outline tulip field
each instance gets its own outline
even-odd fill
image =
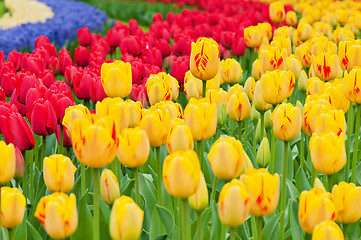
[[[0,240],[48,239],[93,240],[228,240],[252,239],[361,240],[361,125],[361,1],[305,1],[291,0],[269,1],[223,0],[154,0],[132,1],[110,0],[5,0],[0,2],[0,171],[1,196]]]

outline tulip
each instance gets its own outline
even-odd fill
[[[141,117],[140,126],[147,134],[149,139],[150,146],[159,147],[167,143],[167,138],[169,131],[171,123],[170,113],[167,109],[163,108],[159,108],[150,110],[152,109],[145,110],[141,113]]]
[[[202,80],[196,78],[192,75],[190,71],[189,71],[185,73],[185,78],[184,82],[185,82],[184,86],[184,90],[187,98],[189,101],[192,97],[193,98],[199,99],[202,98],[202,91],[203,93],[202,84]]]
[[[263,168],[267,167],[269,164],[271,160],[271,155],[269,142],[267,138],[268,137],[264,137],[258,149],[256,157],[256,160],[258,167]]]
[[[183,111],[181,105],[172,101],[161,101],[150,107],[149,110],[155,111],[157,109],[163,109],[169,111],[171,120],[177,118],[183,119]]]
[[[80,47],[75,48],[74,53],[74,62],[76,66],[86,67],[89,63],[89,52],[87,48],[82,46],[78,46]]]
[[[355,39],[355,37],[354,33],[350,30],[346,28],[342,27],[339,27],[333,31],[332,34],[332,41],[336,43],[337,44],[339,44],[340,41],[344,41],[348,39]]]
[[[277,139],[284,141],[290,141],[294,139],[298,136],[301,129],[302,123],[302,114],[300,109],[297,105],[295,108],[291,103],[283,103],[276,107],[272,114],[270,118],[273,124],[273,131]]]
[[[345,224],[351,224],[357,222],[361,217],[361,187],[357,186],[353,183],[340,182],[338,185],[334,185],[332,190],[332,194],[336,209],[336,221]]]
[[[2,187],[1,190],[1,226],[5,228],[14,228],[20,224],[23,220],[26,206],[26,200],[25,198],[18,188]]]
[[[105,168],[102,172],[100,182],[100,191],[102,199],[109,205],[112,205],[115,200],[120,197],[120,193],[119,184],[117,178],[111,170]]]
[[[225,184],[221,190],[218,202],[218,211],[220,219],[222,223],[230,227],[236,227],[244,223],[249,213],[250,209],[250,196],[246,189],[245,185],[239,180],[234,179],[230,182]]]
[[[350,40],[346,40],[348,41],[342,41],[339,43],[339,47],[338,54],[340,62],[340,65],[343,70],[347,70],[347,72],[350,72],[354,67],[355,66],[361,66],[360,56],[361,46],[361,42],[357,40],[356,41]]]
[[[32,106],[26,115],[30,122],[32,126],[34,133],[40,135],[45,136],[53,134],[55,132],[57,124],[57,117],[55,112],[54,109],[49,101],[42,98],[40,98],[34,102]]]
[[[198,39],[197,39],[196,43],[192,42],[192,49],[190,57],[190,70],[193,76],[204,81],[211,79],[217,74],[220,61],[219,57],[220,53],[219,47],[216,41],[210,38],[203,37]]]
[[[283,69],[284,67],[285,61],[287,57],[287,50],[278,46],[274,46],[270,45],[268,46],[264,46],[260,48],[259,55],[260,62],[262,71],[264,72],[268,71],[272,71],[278,69]]]
[[[307,80],[307,85],[306,89],[307,91],[307,95],[309,95],[317,93],[323,93],[324,91],[325,86],[325,82],[324,82],[317,77],[312,77]]]
[[[234,59],[225,59],[220,62],[220,70],[221,76],[225,83],[234,84],[238,82],[242,76],[243,71],[238,61]]]
[[[78,216],[76,200],[76,196],[72,193],[69,196],[61,192],[57,192],[50,195],[42,197],[38,203],[35,211],[34,215],[42,225],[47,234],[52,238],[57,239],[61,239],[66,238],[73,234],[76,230],[78,225]]]
[[[263,73],[262,70],[261,63],[259,59],[257,59],[253,62],[252,67],[252,77],[256,80],[260,79]]]
[[[337,55],[332,55],[328,53],[323,53],[316,56],[313,56],[313,59],[312,64],[315,75],[321,79],[325,81],[327,81],[332,80],[336,78],[339,70],[339,60]]]
[[[329,175],[337,172],[341,170],[344,166],[346,162],[345,141],[345,134],[343,133],[337,134],[332,132],[325,131],[321,133],[313,133],[309,142],[309,146],[311,157],[312,162],[316,170],[322,173]]]
[[[69,66],[73,65],[73,63],[70,52],[64,48],[63,49],[59,51],[59,70],[60,74],[64,75],[65,71],[65,69]]]
[[[336,215],[335,206],[331,194],[319,188],[313,188],[309,191],[303,191],[300,195],[298,216],[300,225],[304,231],[310,234],[312,233],[316,225],[324,221],[330,220],[331,221],[335,219]]]
[[[90,114],[90,112],[88,108],[83,105],[80,104],[78,105],[71,106],[66,109],[65,110],[64,118],[63,119],[62,124],[66,129],[67,132],[70,137],[71,134],[73,121],[77,119],[81,119],[83,116],[84,115]]]
[[[83,46],[90,46],[92,42],[92,39],[90,31],[87,27],[81,27],[83,28],[78,29],[77,33],[78,39],[79,44]]]
[[[342,133],[346,134],[346,126],[345,115],[343,111],[341,110],[329,110],[328,112],[322,113],[316,117],[315,128],[314,134],[315,133],[321,133],[325,131],[329,132],[333,132],[338,135]]]
[[[227,94],[227,113],[229,114],[230,118],[234,120],[240,122],[238,121],[244,120],[249,118],[251,110],[251,106],[248,98],[246,93],[242,92],[242,89],[241,91],[237,91],[230,93]]]
[[[274,211],[277,206],[279,198],[279,176],[276,172],[273,176],[264,168],[258,169],[250,168],[246,169],[244,174],[242,174],[240,180],[243,182],[250,197],[250,214],[257,216],[265,216],[270,214]]]
[[[248,78],[245,83],[244,87],[244,91],[247,95],[249,99],[249,101],[253,101],[254,96],[254,92],[256,84],[256,81],[255,80],[252,76]]]
[[[206,182],[204,176],[202,172],[200,172],[200,175],[199,182],[197,190],[194,194],[187,198],[190,206],[194,211],[199,212],[203,211],[207,206],[209,200],[207,187]]]
[[[310,24],[306,23],[304,23],[300,22],[298,25],[296,30],[295,33],[297,36],[301,41],[305,41],[309,39],[311,37],[312,33],[312,26]]]
[[[182,119],[174,119],[173,121],[172,119],[170,130],[167,139],[167,148],[170,155],[173,152],[179,151],[183,151],[192,150],[194,144],[191,130],[188,125],[186,125]]]
[[[293,11],[288,11],[286,15],[286,23],[291,26],[295,26],[297,23],[297,17],[295,12]]]
[[[219,70],[214,78],[210,79],[211,80],[206,81],[206,91],[211,90],[209,89],[218,90],[220,89],[220,85],[224,83],[220,73],[220,68]],[[203,89],[202,90],[203,92]]]
[[[83,164],[90,167],[95,168],[100,168],[105,166],[111,163],[114,159],[116,154],[118,142],[117,137],[118,130],[117,125],[115,119],[109,116],[103,118],[95,119],[91,119],[92,115],[88,117],[84,117],[81,119],[77,119],[73,121],[71,131],[71,136],[73,147],[74,152],[78,160]]]
[[[261,81],[257,81],[255,86],[254,93],[253,105],[256,110],[263,113],[270,109],[272,106],[272,105],[264,101],[261,91]]]
[[[146,132],[137,126],[136,128],[130,128],[122,130],[120,135],[118,136],[119,144],[117,152],[117,156],[120,162],[125,166],[129,168],[134,168],[139,167],[146,163],[148,159],[149,154],[150,150],[149,140]]]
[[[141,233],[143,224],[144,213],[138,205],[128,196],[123,195],[115,200],[110,214],[110,218],[109,229],[111,237],[116,240],[134,240],[138,239]]]
[[[263,34],[267,37],[268,41],[272,39],[272,28],[271,24],[267,22],[262,22],[264,23],[258,23],[257,26],[260,26],[263,31]]]
[[[344,92],[346,97],[349,101],[354,102],[358,104],[361,104],[361,90],[360,92],[361,86],[361,68],[357,67],[353,69],[349,72],[350,73],[345,72],[344,81]]]
[[[312,234],[312,240],[343,240],[345,239],[343,233],[341,229],[335,222],[331,221],[323,221],[315,226],[315,227]]]
[[[118,97],[113,97],[115,98],[106,98],[96,104],[96,114],[102,117],[109,116],[111,116],[116,120],[119,130],[121,130],[128,127],[129,124],[130,112],[129,106],[124,102],[122,98]]]
[[[276,46],[280,48],[281,49],[286,49],[286,57],[287,57],[292,54],[292,50],[291,39],[287,37],[275,36],[277,37],[273,37],[273,39],[271,43],[269,44],[272,46]]]
[[[132,101],[132,100],[129,99],[124,102],[129,106],[130,117],[129,120],[128,127],[131,128],[138,126],[139,126],[140,122],[141,114],[141,112],[143,108],[141,103],[137,101],[137,102]]]
[[[184,118],[185,122],[191,129],[193,138],[197,141],[204,140],[202,139],[207,139],[213,136],[216,130],[217,124],[217,112],[216,105],[208,103],[206,99],[202,99],[198,100],[192,98],[187,105],[184,111]]]
[[[298,79],[298,88],[299,90],[304,92],[304,90],[305,92],[307,88],[306,85],[307,87],[308,78],[306,72],[303,70],[302,70]]]
[[[60,154],[54,154],[48,157],[45,157],[43,163],[44,181],[48,189],[52,192],[62,192],[66,193],[70,191],[73,187],[74,183],[74,175],[77,169],[72,162],[70,158]]]
[[[109,97],[119,97],[123,98],[127,97],[130,93],[132,88],[132,74],[131,67],[130,63],[125,63],[119,60],[112,63],[104,63],[101,68],[101,82],[105,92]]]
[[[229,136],[225,138],[222,137],[217,140],[212,146],[207,157],[213,172],[216,177],[223,180],[229,180],[237,177],[241,174],[242,166],[245,157],[244,156],[243,147],[241,142],[233,137]]]
[[[217,89],[211,89],[207,90],[206,95],[206,99],[208,99],[209,103],[214,104],[216,105],[217,109],[218,110],[221,105],[226,103],[226,100],[227,92],[222,89],[223,88],[219,88]]]
[[[302,69],[303,66],[302,65],[298,58],[294,55],[292,54],[286,59],[285,66],[286,70],[293,72],[293,75],[294,73],[296,79],[299,79]]]
[[[18,180],[24,176],[25,170],[25,164],[23,155],[20,150],[19,148],[15,147],[15,150],[16,166],[14,178],[17,180]]]
[[[250,26],[244,29],[244,40],[247,46],[251,48],[255,48],[260,46],[262,42],[262,27],[258,26]]]
[[[0,151],[2,154],[1,161],[0,178],[0,184],[3,184],[8,182],[13,178],[15,174],[16,164],[16,158],[14,145],[11,143],[7,145],[4,141],[0,141]]]
[[[197,191],[199,183],[200,173],[201,172],[199,160],[196,153],[192,149],[187,151],[180,151],[174,152],[166,157],[163,164],[163,179],[164,185],[169,194],[176,197],[184,199],[189,197]]]
[[[302,64],[305,68],[309,68],[311,66],[312,62],[311,51],[311,47],[309,42],[307,42],[297,47],[295,51],[295,54],[301,62]]]
[[[325,86],[324,93],[329,95],[330,99],[331,105],[335,107],[336,109],[341,110],[345,113],[348,111],[350,105],[350,101],[346,98],[344,91],[344,86],[342,78],[341,81],[337,80],[331,83],[327,83]]]
[[[279,23],[285,20],[285,11],[284,6],[282,2],[272,2],[269,7],[269,13],[270,17],[273,22]]]
[[[172,100],[172,87],[170,77],[170,75],[162,73],[155,74],[157,75],[151,74],[149,77],[145,86],[146,86],[148,96],[150,104],[153,105],[159,102],[166,100]]]

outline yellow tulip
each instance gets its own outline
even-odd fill
[[[361,55],[361,44],[360,40],[348,40],[346,41],[341,41],[339,44],[339,49],[338,54],[340,61],[340,65],[343,70],[347,70],[349,73],[353,68],[355,66],[361,66],[360,53]]]
[[[175,197],[182,198],[187,198],[196,193],[199,184],[200,172],[201,172],[199,160],[197,155],[192,149],[187,151],[180,151],[174,152],[166,157],[163,164],[163,179],[164,185],[169,194]]]
[[[305,68],[309,68],[310,67],[312,62],[311,47],[309,42],[305,42],[296,48],[295,53],[295,54],[301,62],[302,64]]]
[[[309,146],[311,157],[312,162],[316,170],[322,173],[330,175],[339,171],[343,168],[346,162],[345,141],[345,134],[341,132],[338,136],[336,133],[325,131],[321,133],[316,133],[312,134],[309,142]]]
[[[251,107],[247,94],[241,90],[239,91],[231,92],[227,94],[227,112],[231,119],[238,121],[244,120],[249,118],[251,110]]]
[[[131,128],[123,129],[120,135],[118,136],[119,144],[117,151],[117,156],[120,162],[125,166],[129,168],[134,168],[139,167],[146,163],[148,159],[149,154],[150,150],[150,146],[148,137],[146,131],[145,131],[139,127]]]
[[[278,69],[274,71],[263,74],[260,81],[261,94],[264,101],[270,104],[274,105],[282,102],[291,95],[294,89],[295,85],[295,77],[293,73],[289,71],[283,71]]]
[[[194,146],[192,134],[191,130],[188,125],[185,124],[184,120],[180,119],[175,119],[173,120],[172,120],[170,129],[169,134],[167,138],[167,147],[169,154],[173,153],[171,152],[192,150]]]
[[[102,172],[100,182],[100,190],[101,196],[104,201],[105,202],[110,205],[120,196],[120,191],[119,184],[117,178],[111,170],[105,168]]]
[[[286,23],[291,26],[295,26],[297,23],[297,17],[295,12],[293,11],[288,11],[286,15]]]
[[[2,187],[1,190],[1,226],[5,228],[14,228],[17,226],[23,221],[26,204],[26,200],[25,198],[18,188]]]
[[[242,174],[240,179],[244,184],[250,196],[250,214],[257,216],[265,216],[270,214],[274,211],[278,204],[279,196],[279,175],[276,173],[273,175],[269,173],[266,169],[262,168],[261,169],[249,168]]]
[[[129,125],[130,113],[130,109],[128,105],[121,99],[123,98],[106,98],[100,102],[97,102],[96,107],[96,114],[102,117],[109,116],[113,116],[116,121],[118,125],[119,130],[121,130],[128,127]]]
[[[145,84],[148,96],[149,102],[152,105],[165,100],[172,100],[172,88],[171,84],[170,75],[163,72],[161,72],[157,74],[151,74],[148,78],[146,84]]]
[[[252,67],[252,77],[256,80],[260,79],[263,73],[262,71],[261,64],[260,60],[258,58],[253,62]]]
[[[361,86],[361,68],[357,67],[350,71],[350,73],[345,72],[344,81],[344,93],[347,99],[351,102],[358,103],[356,104],[361,104],[361,90],[360,92]]]
[[[190,58],[190,70],[193,76],[204,81],[211,79],[216,76],[219,67],[220,61],[219,57],[220,53],[219,47],[216,41],[210,38],[200,37],[202,38],[198,38],[196,42],[192,42],[191,49],[192,47]]]
[[[309,39],[312,35],[312,26],[310,24],[306,23],[304,23],[300,22],[297,27],[296,32],[296,33],[298,37],[301,41],[305,41]]]
[[[188,201],[191,208],[195,211],[200,212],[204,210],[207,207],[209,198],[208,196],[208,192],[206,182],[204,176],[202,172],[200,172],[200,175],[198,187],[196,192],[188,198]]]
[[[325,131],[329,132],[331,131],[338,135],[342,133],[346,134],[346,126],[345,115],[343,111],[341,110],[329,110],[316,116],[315,129],[314,133],[321,133]]]
[[[140,122],[141,114],[141,112],[143,108],[141,102],[137,101],[137,102],[132,101],[134,100],[127,99],[125,102],[127,106],[128,104],[130,116],[128,126],[129,128],[133,128],[139,126]]]
[[[263,72],[276,70],[277,69],[283,69],[284,67],[285,61],[287,57],[287,50],[278,46],[274,46],[270,45],[269,46],[265,46],[259,49],[259,56],[261,67]]]
[[[306,89],[307,91],[307,95],[309,95],[317,93],[323,93],[326,85],[325,86],[325,82],[324,82],[317,77],[312,77],[307,80],[307,85]]]
[[[336,43],[337,44],[339,44],[340,41],[344,41],[350,39],[355,39],[355,37],[354,33],[350,30],[346,28],[342,27],[339,27],[333,31],[332,34],[332,41]]]
[[[168,110],[170,114],[170,118],[172,119],[179,118],[183,119],[183,111],[181,105],[172,101],[163,101],[159,102],[149,108],[152,111],[156,111],[156,109],[160,109],[161,108],[165,110]]]
[[[245,43],[248,47],[253,48],[259,47],[262,43],[263,39],[262,33],[263,31],[262,27],[258,26],[250,26],[244,29],[244,39]]]
[[[69,196],[61,192],[57,192],[50,195],[41,198],[37,205],[36,210],[34,215],[42,225],[47,234],[52,238],[57,239],[61,239],[66,238],[73,234],[77,228],[78,224],[78,216],[76,200],[76,196],[72,193]]]
[[[229,136],[225,138],[221,137],[216,141],[213,144],[207,156],[208,159],[213,172],[216,177],[223,180],[229,180],[238,177],[241,173],[243,162],[245,157],[244,155],[242,143],[233,137]]]
[[[329,38],[330,40],[332,36],[332,27],[329,23],[319,22],[315,22],[313,25],[313,27],[316,32],[317,33],[321,34]]]
[[[268,41],[272,39],[272,28],[271,24],[267,22],[262,22],[264,23],[258,23],[257,26],[261,27],[261,28],[263,31],[263,35],[265,35],[267,37]]]
[[[334,185],[332,190],[332,194],[336,209],[336,221],[345,224],[351,224],[357,222],[361,217],[361,187],[357,186],[353,183],[340,182],[338,185]]]
[[[170,75],[169,76],[172,92],[172,101],[176,101],[178,99],[179,93],[179,83],[177,79]]]
[[[219,70],[218,69],[216,76],[211,79],[206,81],[206,89],[207,91],[211,89],[212,89],[216,90],[220,88],[220,84],[221,85],[224,83]],[[203,92],[203,89],[202,90]]]
[[[275,36],[270,44],[272,46],[276,46],[280,48],[281,49],[286,49],[287,54],[286,55],[287,58],[292,52],[292,50],[291,39],[287,37],[276,36],[276,38]]]
[[[312,240],[344,240],[344,236],[342,231],[338,225],[335,222],[331,221],[323,221],[315,226],[312,236]]]
[[[244,91],[247,95],[250,101],[253,101],[254,96],[254,92],[256,84],[256,81],[255,80],[252,76],[248,78],[245,83],[244,87]]]
[[[127,196],[122,195],[122,196],[115,200],[115,201],[110,214],[110,221],[109,225],[110,233],[111,237],[116,240],[137,240],[141,233],[143,224],[144,214],[143,210],[135,203],[133,199]]]
[[[206,93],[206,98],[210,103],[211,104],[215,104],[218,110],[221,105],[226,103],[226,100],[227,92],[225,91],[221,88],[217,89],[209,89]]]
[[[332,199],[332,195],[330,193],[326,192],[322,189],[318,188],[313,188],[309,191],[303,191],[300,195],[298,216],[300,225],[305,232],[312,234],[313,231],[316,225],[324,221],[329,220],[331,221],[335,219],[336,215],[335,205]]]
[[[334,42],[330,41],[329,40],[327,37],[321,35],[312,39],[311,44],[312,45],[311,50],[312,55],[314,55],[316,56],[323,53],[328,53],[332,55],[338,54],[337,53],[337,46]]]
[[[194,98],[198,99],[202,98],[203,87],[202,86],[202,80],[201,80],[197,78],[192,75],[191,71],[187,71],[185,74],[184,85],[184,91],[186,95],[188,100],[192,99],[190,98]]]
[[[197,141],[204,140],[202,139],[207,139],[213,136],[216,130],[217,124],[217,110],[215,104],[211,104],[205,99],[195,100],[197,99],[191,99],[188,103],[184,111],[184,118],[185,122],[191,129],[193,138]]]
[[[150,146],[157,147],[159,147],[167,143],[167,136],[169,132],[171,120],[170,114],[168,110],[164,108],[159,108],[152,110],[148,109],[144,109],[142,113],[141,119],[140,126],[147,134],[149,139]]]
[[[285,11],[283,3],[278,1],[276,2],[272,2],[269,6],[269,14],[272,21],[278,23],[283,22],[285,19]]]
[[[307,87],[308,77],[305,71],[303,70],[302,70],[298,79],[298,89],[301,91],[305,92],[307,89]]]
[[[273,35],[275,36],[286,37],[291,38],[293,34],[294,28],[292,27],[287,26],[284,26],[280,27],[274,30],[274,31]]]
[[[11,143],[7,145],[4,141],[0,141],[0,151],[2,155],[0,159],[1,166],[0,171],[0,184],[3,184],[8,182],[15,176],[16,164],[16,158],[14,145]]]
[[[255,87],[254,94],[253,105],[257,111],[261,112],[265,112],[271,108],[272,106],[272,105],[264,101],[263,97],[261,93],[261,81],[257,81]]]
[[[132,73],[131,66],[129,62],[126,63],[122,61],[118,60],[112,63],[103,63],[101,69],[101,80],[105,93],[110,97],[119,97],[123,98],[127,97],[130,93],[132,89]]]
[[[333,80],[337,77],[339,69],[339,60],[337,55],[332,55],[328,53],[323,53],[316,56],[313,56],[312,67],[313,65],[313,70],[316,76],[325,81]]]
[[[237,60],[228,58],[229,59],[222,60],[220,63],[220,70],[221,76],[224,82],[231,84],[233,84],[238,83],[241,77],[242,77],[243,71],[241,67],[241,66]]]
[[[77,104],[79,105],[74,105],[67,108],[66,107],[64,117],[62,123],[62,124],[65,128],[69,136],[71,135],[72,125],[72,124],[75,119],[79,119],[83,117],[83,115],[87,115],[91,113],[90,112],[88,108],[81,104]]]
[[[302,69],[302,64],[298,58],[293,54],[292,54],[288,56],[285,63],[285,70],[291,71],[295,76],[296,79],[299,79]]]
[[[118,130],[116,122],[114,118],[110,116],[105,117],[97,120],[91,119],[93,116],[85,117],[81,119],[77,119],[73,121],[72,126],[71,138],[74,152],[78,160],[83,164],[90,167],[95,168],[100,168],[105,166],[109,164],[114,160],[116,153],[118,143],[117,136]]]
[[[222,189],[219,196],[218,205],[218,212],[221,222],[226,225],[230,227],[236,227],[244,223],[249,213],[250,209],[250,197],[247,191],[245,186],[239,179],[234,179],[230,182],[225,184]]]
[[[72,162],[71,159],[66,156],[59,154],[54,154],[44,158],[43,165],[44,181],[48,189],[52,192],[62,192],[66,193],[70,191],[73,187],[74,183],[74,175],[77,169]]]

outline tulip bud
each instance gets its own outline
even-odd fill
[[[172,120],[171,126],[168,137],[167,138],[167,148],[169,153],[171,154],[172,152],[179,151],[183,151],[192,150],[194,146],[193,147],[194,144],[191,130],[188,125],[185,124],[183,119],[182,119],[177,118]]]
[[[258,149],[256,157],[256,161],[259,168],[265,168],[269,165],[271,158],[270,148],[268,139],[266,138],[268,137],[264,137]]]
[[[253,104],[251,108],[250,118],[253,124],[257,124],[260,119],[260,114],[255,108]]]
[[[220,128],[226,123],[227,119],[227,112],[225,103],[222,103],[218,109],[217,112],[217,127]]]
[[[246,152],[244,150],[244,155],[245,157],[242,165],[242,169],[241,174],[243,174],[246,170],[250,168],[254,168],[254,167],[251,160],[250,159]]]
[[[2,187],[1,188],[1,227],[8,228],[14,228],[20,224],[23,220],[26,204],[26,200],[25,198],[18,188]]]
[[[296,79],[299,79],[302,69],[302,67],[303,67],[301,63],[295,55],[291,54],[286,60],[285,67],[287,68],[285,69],[294,73]]]
[[[258,112],[264,112],[270,109],[273,106],[270,104],[265,102],[263,99],[261,92],[261,85],[260,81],[257,81],[255,88],[254,93],[253,105]]]
[[[25,172],[25,164],[23,155],[20,150],[19,148],[15,147],[16,165],[15,174],[14,178],[17,179],[19,179],[23,177]]]
[[[270,17],[272,21],[278,23],[284,21],[285,17],[285,11],[284,6],[282,2],[272,2],[269,7],[269,11]]]
[[[251,107],[249,100],[249,99],[246,94],[246,93],[243,92],[243,89],[239,88],[239,90],[231,91],[227,94],[227,112],[231,119],[237,121],[248,119],[250,115]]]
[[[252,76],[248,78],[245,83],[244,87],[244,91],[247,95],[250,101],[253,101],[254,95],[254,91],[256,83],[255,79]]]
[[[314,185],[313,188],[319,188],[325,191],[326,193],[326,190],[323,184],[319,178],[317,176],[314,181]]]
[[[251,76],[256,80],[259,80],[261,77],[263,73],[262,71],[261,64],[260,60],[258,58],[253,62],[252,67],[252,72]]]
[[[52,192],[62,192],[66,193],[70,191],[73,187],[74,183],[74,175],[77,169],[69,158],[63,155],[59,154],[54,154],[50,156],[43,159],[43,163],[44,181],[48,189]]]
[[[4,141],[0,141],[0,151],[2,155],[0,159],[0,165],[2,166],[0,169],[0,184],[3,184],[8,182],[13,178],[15,174],[16,164],[16,157],[14,145],[10,143],[8,146]]]
[[[302,70],[298,79],[298,89],[301,91],[306,91],[306,89],[308,78],[306,72],[303,70]]]
[[[259,144],[261,140],[262,139],[260,138],[265,136],[261,136],[262,132],[263,132],[261,128],[261,119],[259,119],[256,127],[256,145],[258,142]]]
[[[312,240],[343,240],[345,239],[343,233],[341,229],[335,222],[331,221],[324,221],[318,224],[317,224],[313,231],[312,236]]]
[[[236,227],[244,223],[249,213],[250,207],[250,197],[245,186],[242,182],[237,179],[234,179],[230,182],[225,184],[222,189],[220,193],[218,204],[218,211],[221,222],[224,224],[231,227]]]
[[[270,128],[271,130],[273,126],[271,119],[270,118],[272,112],[273,111],[269,110],[267,111],[266,111],[264,115],[265,125],[265,129],[267,132]]]
[[[102,199],[109,205],[112,205],[115,200],[120,196],[120,191],[119,184],[117,178],[111,170],[105,168],[102,172],[100,182],[100,191]]]
[[[244,40],[247,46],[251,48],[259,47],[261,44],[263,39],[262,36],[262,27],[258,26],[250,26],[244,29]]]
[[[207,187],[206,182],[204,176],[202,172],[200,172],[200,175],[198,187],[196,192],[188,198],[189,204],[191,208],[195,211],[200,212],[204,210],[207,207],[208,203],[209,200]]]
[[[295,26],[297,23],[297,17],[295,12],[293,11],[288,11],[286,15],[286,23],[291,26]]]
[[[233,84],[237,83],[242,80],[240,79],[243,75],[242,76],[243,71],[238,61],[234,59],[225,59],[220,62],[220,71],[222,79],[223,79],[225,83]]]
[[[110,218],[109,229],[111,237],[116,240],[134,240],[138,239],[141,233],[143,224],[144,213],[139,206],[135,203],[133,199],[127,196],[123,195],[115,200],[110,214]]]

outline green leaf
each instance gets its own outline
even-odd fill
[[[304,232],[301,228],[298,219],[298,202],[295,200],[291,200],[291,202],[289,208],[290,223],[290,227],[292,238],[293,239],[304,239]]]
[[[99,200],[100,214],[100,231],[102,238],[102,240],[106,240],[107,239],[111,240],[110,234],[109,231],[110,213],[110,211],[109,207],[100,196]]]
[[[88,194],[87,191],[83,197],[82,196],[78,204],[78,211],[79,215],[78,219],[78,227],[74,234],[69,238],[73,240],[80,239],[92,239],[93,235],[92,228],[93,230],[93,218],[89,209],[89,207],[86,203],[86,198]]]
[[[121,184],[120,189],[121,187],[120,191],[120,195],[125,195],[129,196],[133,188],[134,184],[134,179],[130,179],[127,175],[122,178],[122,182],[125,182]]]
[[[219,217],[218,213],[217,204],[214,202],[213,201],[211,205],[212,213],[212,221],[211,238],[213,240],[217,240],[221,239],[222,225],[222,224]]]
[[[289,179],[286,179],[286,183],[288,190],[288,191],[290,195],[291,199],[297,199],[299,196],[300,195],[297,189]]]
[[[153,211],[155,210],[155,206],[157,202],[155,190],[155,188],[152,182],[146,178],[143,174],[139,174],[139,184],[140,192],[143,197],[144,201],[144,216],[143,227],[146,231],[150,231],[150,227],[152,222]]]
[[[174,221],[173,217],[169,211],[165,208],[161,206],[157,205],[156,204],[156,208],[160,217],[161,221],[162,221],[164,226],[167,233],[170,234],[172,229],[174,226]]]
[[[308,180],[307,181],[306,175],[303,169],[301,168],[299,168],[296,173],[295,177],[295,181],[297,189],[301,192],[304,190],[310,190],[311,188],[311,187]]]
[[[151,239],[155,239],[162,234],[160,227],[161,227],[162,223],[157,210],[155,207],[152,214],[151,224],[150,227],[149,238]]]
[[[267,239],[277,239],[277,236],[278,238],[280,234],[279,231],[280,231],[279,226],[279,222],[281,214],[282,213],[277,213],[279,214],[273,214],[273,215],[266,223],[262,231],[262,236],[267,236]],[[265,220],[267,219],[266,217]]]
[[[29,231],[31,236],[33,240],[42,240],[42,237],[41,236],[37,231],[32,225],[30,222],[26,220],[27,226],[28,231]]]
[[[15,231],[14,234],[14,239],[12,240],[22,240],[27,239],[27,225],[26,221],[27,211],[26,209],[22,223],[13,231]]]

